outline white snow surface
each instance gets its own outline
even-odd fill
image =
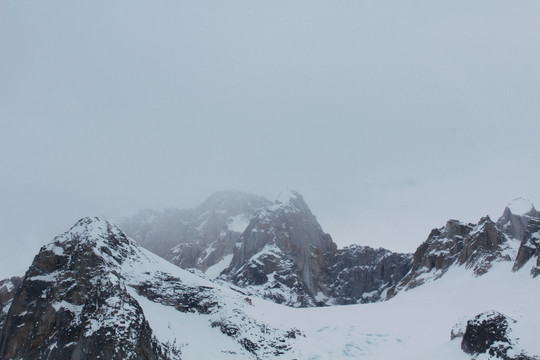
[[[246,306],[241,309],[250,318],[266,324],[271,328],[284,330],[297,328],[303,334],[290,342],[293,349],[276,359],[368,359],[463,360],[471,358],[460,350],[461,337],[450,341],[450,333],[455,324],[489,310],[496,310],[518,321],[515,326],[516,336],[521,339],[520,344],[531,355],[540,355],[540,344],[537,340],[540,321],[540,311],[537,306],[540,299],[540,281],[529,276],[530,268],[513,273],[510,262],[496,263],[486,275],[477,277],[463,267],[452,267],[442,278],[419,287],[399,294],[389,301],[379,303],[317,308],[291,308],[256,298],[251,299],[253,306]],[[134,295],[141,305],[148,320],[160,341],[181,344],[183,359],[219,358],[224,359],[253,359],[253,355],[242,351],[238,344],[209,325],[208,316],[182,313]],[[200,282],[195,276],[164,262],[176,276],[192,276],[189,281]],[[221,288],[223,301],[234,294],[230,290]],[[234,308],[224,308],[224,313],[235,313]]]
[[[534,209],[534,205],[533,204],[530,200],[519,197],[515,199],[507,205],[507,208],[509,208],[512,214],[521,216],[526,214],[530,212],[530,211]]]
[[[214,279],[218,277],[222,271],[226,269],[230,264],[232,260],[233,256],[233,254],[229,254],[229,255],[224,256],[224,258],[217,263],[212,266],[209,267],[205,272],[205,273],[209,278]]]

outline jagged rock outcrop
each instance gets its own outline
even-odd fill
[[[414,254],[412,267],[410,271],[397,286],[388,291],[388,298],[392,297],[400,291],[414,288],[428,281],[435,280],[442,276],[453,266],[464,266],[478,276],[486,274],[495,262],[514,262],[513,270],[517,271],[530,261],[536,262],[531,266],[531,276],[538,276],[540,272],[540,214],[529,201],[519,198],[508,204],[499,220],[495,224],[488,216],[484,217],[476,224],[468,224],[455,220],[449,220],[445,227],[432,230],[426,241],[419,246]]]
[[[67,232],[57,237],[49,245],[42,247],[15,293],[5,319],[4,326],[0,328],[0,359],[181,359],[181,346],[175,342],[183,340],[174,336],[174,342],[169,341],[161,327],[158,340],[145,315],[146,309],[152,312],[154,321],[162,320],[161,313],[173,313],[199,314],[207,332],[219,325],[224,336],[231,337],[236,344],[234,353],[243,358],[263,358],[292,351],[293,334],[301,334],[296,330],[274,328],[251,317],[244,309],[252,304],[249,298],[200,278],[173,265],[142,248],[115,226],[97,218],[83,218]],[[191,316],[179,318],[194,321]]]
[[[487,215],[476,224],[468,224],[455,220],[449,220],[445,227],[432,230],[427,240],[419,246],[413,256],[413,262],[411,270],[403,279],[398,286],[389,291],[388,296],[392,298],[398,291],[414,288],[426,282],[440,278],[453,266],[463,266],[472,270],[475,275],[479,276],[485,274],[491,267],[494,262],[503,261],[512,261],[517,251],[519,241],[504,234]]]
[[[480,314],[467,321],[466,328],[462,336],[461,348],[466,353],[474,356],[473,359],[480,355],[484,355],[486,359],[521,360],[536,360],[539,358],[528,356],[523,350],[519,349],[519,339],[515,338],[512,333],[512,327],[517,321],[495,311],[489,311]]]
[[[531,275],[534,277],[540,275],[540,218],[532,218],[528,221],[528,225],[522,240],[514,263],[513,270],[517,271],[524,267],[529,261],[533,262],[531,269]]]
[[[412,265],[412,254],[406,254],[394,253],[383,248],[375,249],[366,246],[353,245],[337,250],[330,260],[329,270],[331,279],[327,288],[327,295],[332,298],[331,303],[343,305],[347,304],[366,303],[380,301],[385,299],[387,290],[398,284],[409,271]]]
[[[265,199],[238,192],[221,192],[213,195],[196,209],[141,213],[123,225],[141,244],[183,268],[194,268],[204,271],[211,279],[221,275],[220,281],[230,282],[251,294],[292,306],[318,306],[336,304],[348,304],[379,301],[392,297],[400,291],[410,289],[443,276],[452,266],[464,266],[478,276],[486,274],[495,262],[515,261],[514,270],[518,270],[528,261],[537,261],[530,271],[533,276],[540,274],[540,258],[538,254],[536,222],[540,215],[528,201],[517,199],[510,203],[496,223],[486,216],[476,224],[469,224],[450,219],[444,227],[432,230],[427,240],[419,246],[414,254],[396,254],[384,249],[375,250],[368,247],[352,246],[339,250],[329,235],[324,232],[301,195],[287,189],[274,204]],[[243,226],[231,226],[238,223]]]
[[[210,278],[216,278],[224,269],[228,268],[221,280],[229,281],[249,293],[280,303],[296,306],[311,306],[379,301],[388,287],[396,284],[407,272],[411,265],[410,255],[392,253],[388,251],[354,246],[339,250],[329,235],[324,232],[300,194],[286,189],[274,204],[264,198],[239,192],[219,192],[214,194],[198,207],[190,210],[141,211],[138,215],[123,222],[123,228],[143,246],[182,268],[202,270]]]
[[[504,235],[504,234],[488,216],[482,218],[469,235],[465,238],[464,247],[459,260],[459,264],[465,264],[466,267],[472,269],[476,275],[483,275],[489,270],[494,262],[499,261],[512,261],[515,257],[517,246],[517,241]]]
[[[329,235],[324,232],[301,195],[294,191],[284,191],[275,203],[257,212],[234,249],[232,261],[229,268],[225,270],[226,278],[238,286],[277,302],[295,306],[311,306],[318,303],[318,294],[325,294],[329,274],[325,266],[328,255],[336,251],[336,246]]]
[[[324,232],[301,195],[297,192],[288,190],[281,194],[276,203],[263,209],[257,213],[237,244],[230,267],[224,271],[223,277],[251,293],[281,303],[296,307],[362,303],[380,301],[388,288],[397,284],[409,270],[412,263],[412,255],[393,253],[387,250],[358,246],[351,246],[339,250],[329,235]]]
[[[507,234],[521,241],[521,243],[513,267],[513,271],[517,271],[524,267],[530,261],[532,261],[530,273],[534,278],[540,274],[540,212],[536,210],[533,204],[528,200],[521,198],[517,198],[506,207],[503,214],[497,223],[498,227]]]
[[[127,292],[122,276],[115,270],[130,254],[130,248],[122,245],[129,240],[110,224],[88,218],[80,221],[68,232],[56,238],[52,244],[45,246],[35,258],[13,300],[0,335],[0,358],[49,359],[166,359],[163,349],[155,339],[139,305]],[[109,263],[105,262],[98,252],[108,253]]]
[[[169,209],[161,211],[143,210],[133,217],[123,221],[121,225],[122,229],[145,248],[183,268],[193,268],[205,271],[210,267],[224,260],[227,255],[231,255],[235,244],[257,210],[271,203],[267,198],[237,191],[221,191],[213,194],[197,207],[193,209]],[[226,268],[228,262],[221,267]]]

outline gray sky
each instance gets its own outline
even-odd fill
[[[129,216],[140,208],[193,207],[215,190],[237,189],[274,198],[287,185],[301,192],[324,228],[339,245],[356,243],[412,252],[435,227],[442,226],[449,217],[472,222],[487,214],[496,219],[510,200],[521,195],[540,206],[540,25],[539,1],[208,1],[55,1],[39,2],[3,0],[0,9],[0,278],[23,273],[40,247],[81,217],[90,215]]]

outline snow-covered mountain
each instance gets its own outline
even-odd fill
[[[53,242],[41,249],[12,297],[0,335],[0,359],[180,359],[182,353],[193,354],[194,359],[211,358],[231,359],[240,358],[263,358],[292,351],[291,343],[300,333],[295,329],[274,328],[251,316],[246,310],[253,306],[251,299],[196,276],[175,266],[144,249],[109,222],[94,218],[85,218],[76,223],[69,231],[55,238]]]
[[[356,244],[339,250],[329,234],[325,233],[302,196],[298,192],[287,189],[273,202],[257,196],[238,192],[217,192],[194,210],[170,210],[162,212],[142,212],[122,225],[139,243],[161,256],[186,269],[194,268],[205,272],[207,277],[231,284],[248,294],[295,307],[301,307],[364,303],[382,301],[399,293],[440,277],[453,267],[464,266],[477,276],[487,273],[494,263],[513,262],[515,272],[531,259],[537,263],[530,273],[536,277],[540,272],[540,258],[538,252],[540,214],[529,201],[519,198],[509,203],[496,223],[487,216],[474,225],[450,219],[444,227],[432,230],[427,240],[418,247],[414,254],[397,254],[385,249],[374,249]]]
[[[302,197],[299,193],[288,190],[279,196],[275,203],[258,211],[236,244],[230,266],[225,270],[226,278],[236,285],[245,289],[250,293],[257,294],[280,303],[296,306],[312,306],[324,300],[323,296],[329,275],[326,264],[328,255],[336,250],[336,246],[329,235],[324,232]]]
[[[260,210],[254,217],[236,245],[230,266],[224,272],[222,277],[245,290],[249,294],[256,295],[280,303],[298,307],[372,302],[381,300],[381,295],[389,288],[397,284],[410,269],[412,257],[405,254],[398,254],[382,249],[377,250],[367,247],[353,246],[338,250],[330,235],[325,233],[301,195],[297,191],[286,190],[278,198],[275,203]]]
[[[20,287],[22,279],[18,277],[13,277],[9,279],[0,280],[0,329],[2,329],[4,322],[12,302],[15,293]]]
[[[466,263],[455,262],[437,279],[398,293],[390,300],[377,303],[297,309],[249,296],[199,277],[164,260],[144,249],[109,222],[94,218],[85,218],[41,249],[22,280],[3,282],[0,289],[5,316],[0,331],[0,359],[249,359],[325,359],[460,360],[479,359],[540,360],[540,344],[537,340],[540,321],[539,301],[540,281],[530,274],[537,261],[534,256],[513,272],[513,261],[491,261],[489,269],[480,276]],[[374,251],[383,263],[388,256],[384,251],[359,248],[357,252]],[[464,239],[474,231],[465,226]]]
[[[385,298],[387,290],[397,284],[409,270],[412,263],[412,255],[393,253],[387,250],[356,246],[338,249],[329,234],[325,233],[302,196],[296,191],[285,189],[273,203],[261,197],[239,192],[223,191],[214,194],[196,209],[189,210],[143,211],[133,218],[124,221],[122,227],[143,246],[173,263],[191,271],[200,270],[210,279],[218,278],[241,288],[244,292],[280,303],[298,307],[361,303],[379,301]]]

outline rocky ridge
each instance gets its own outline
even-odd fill
[[[333,255],[330,261],[329,271],[331,280],[326,291],[329,297],[328,305],[338,304],[340,305],[377,302],[386,299],[387,291],[398,284],[411,269],[413,258],[411,254],[395,253],[383,248],[375,249],[366,246],[353,245],[337,250]]]
[[[254,217],[236,245],[230,267],[224,271],[222,277],[250,293],[277,302],[297,307],[360,303],[380,301],[388,288],[397,284],[409,270],[412,260],[411,256],[404,254],[398,254],[382,249],[377,250],[367,247],[353,246],[338,250],[330,235],[326,234],[300,194],[287,189],[274,204],[260,210]]]
[[[506,207],[502,215],[495,224],[488,216],[481,218],[477,224],[465,223],[455,220],[449,220],[444,227],[432,230],[427,240],[418,247],[413,256],[413,263],[410,272],[401,280],[399,284],[388,292],[388,297],[392,297],[400,291],[410,289],[441,277],[453,266],[464,266],[478,276],[486,274],[495,262],[514,262],[513,271],[521,269],[530,259],[536,257],[536,266],[531,269],[532,276],[537,276],[539,267],[538,260],[540,232],[540,213],[535,210],[533,205],[521,199],[517,199]],[[522,210],[524,207],[529,210]]]
[[[227,255],[232,254],[233,247],[257,210],[271,203],[267,198],[237,191],[221,191],[213,194],[198,206],[192,209],[167,209],[162,211],[148,210],[143,210],[133,217],[125,219],[120,223],[121,228],[131,237],[144,247],[158,255],[183,268],[191,268],[205,272],[211,267],[223,261]]]
[[[250,304],[249,299],[197,277],[172,265],[143,249],[115,226],[97,218],[83,218],[67,232],[55,238],[53,242],[42,248],[25,275],[21,285],[14,293],[4,324],[0,329],[0,359],[181,359],[181,350],[177,344],[159,340],[149,324],[140,303],[141,299],[172,308],[179,312],[199,314],[207,319],[209,328],[217,326],[225,336],[233,337],[238,344],[236,354],[251,354],[257,358],[266,354],[285,353],[290,349],[291,330],[273,330],[246,315],[243,309]]]
[[[246,293],[262,297],[283,304],[300,307],[371,302],[383,300],[386,289],[395,285],[409,269],[412,261],[409,254],[396,254],[387,250],[356,246],[338,250],[330,235],[325,233],[301,195],[296,191],[285,189],[274,203],[251,194],[227,191],[215,193],[197,208],[189,210],[143,211],[133,218],[123,222],[123,228],[145,247],[175,264],[198,274],[213,279],[223,273],[219,281],[231,283]]]
[[[379,301],[439,278],[452,268],[463,267],[480,279],[494,267],[509,269],[511,265],[520,281],[537,276],[540,232],[540,219],[534,209],[519,213],[510,206],[496,223],[486,216],[474,225],[451,220],[444,227],[434,230],[414,255],[392,253],[388,250],[357,246],[337,249],[329,235],[325,234],[299,193],[290,192],[274,203],[259,210],[235,246],[231,267],[224,272],[220,281],[234,281],[230,274],[240,276],[234,291],[180,269],[145,250],[112,224],[97,218],[83,218],[70,230],[42,248],[22,280],[15,278],[0,283],[0,359],[180,359],[184,350],[194,347],[175,335],[166,337],[158,323],[164,314],[150,311],[156,306],[169,309],[177,314],[193,314],[205,324],[204,332],[228,338],[235,344],[222,348],[219,358],[298,358],[298,341],[305,337],[303,330],[267,323],[256,316],[255,299],[246,296],[255,295],[293,306],[348,304]],[[512,321],[488,315],[466,322],[452,330],[452,337],[463,337],[462,349],[477,359],[537,360],[520,348],[518,338],[512,337]],[[477,348],[491,337],[495,339],[486,349]],[[515,238],[516,228],[523,228],[522,239]],[[188,316],[176,321],[180,324],[195,319]]]
[[[0,280],[0,328],[1,330],[15,294],[21,286],[22,282],[22,279],[18,277],[13,277],[9,279]]]
[[[528,222],[525,233],[521,242],[516,258],[513,269],[514,271],[518,271],[531,261],[532,264],[530,272],[533,277],[540,275],[540,218],[531,218]]]
[[[375,302],[391,298],[399,292],[414,288],[426,282],[438,279],[454,266],[464,266],[478,276],[485,274],[496,262],[514,262],[514,272],[520,269],[527,263],[537,262],[530,270],[534,277],[540,273],[539,241],[540,237],[539,213],[529,201],[516,199],[506,207],[501,217],[495,223],[487,215],[474,225],[450,219],[444,227],[432,230],[427,240],[418,247],[414,254],[397,254],[384,249],[374,249],[357,245],[338,249],[329,234],[325,233],[303,198],[297,191],[285,190],[274,203],[244,193],[222,192],[214,194],[196,210],[185,211],[199,214],[196,231],[190,233],[190,240],[170,248],[170,244],[160,249],[171,248],[165,254],[157,252],[173,263],[185,268],[193,268],[203,271],[211,278],[219,277],[219,281],[232,284],[246,293],[291,306],[298,307]],[[152,250],[160,244],[161,236],[152,246],[152,234],[167,229],[168,234],[179,218],[170,218],[167,225],[161,230],[162,220],[152,222],[152,232],[141,231],[147,225],[132,226],[132,232],[141,239],[141,244]],[[243,218],[243,232],[232,232],[230,228],[231,219],[239,216]],[[261,207],[256,210],[253,203]]]

